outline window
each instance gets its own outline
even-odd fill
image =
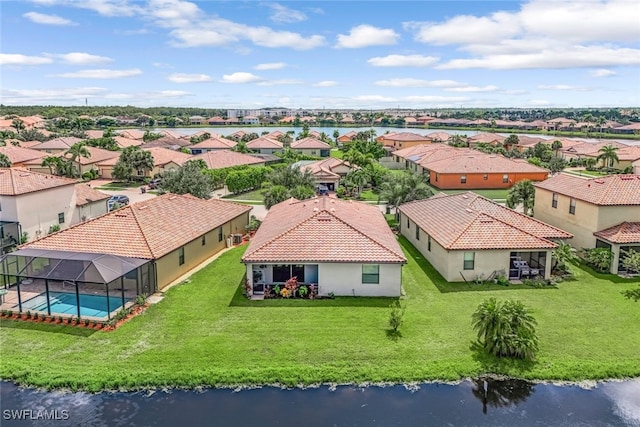
[[[464,256],[463,269],[466,270],[472,270],[474,269],[475,259],[475,252],[464,252]]]
[[[305,282],[304,265],[293,265],[292,264],[291,269],[290,277],[296,277],[298,282],[303,283]]]
[[[484,174],[483,176],[483,180],[488,180],[488,174]]]
[[[467,182],[467,176],[465,175],[461,175],[460,177],[460,181],[463,185],[464,184]]]
[[[508,183],[509,181],[509,175],[507,174],[503,174],[503,177],[502,182],[504,183]]]
[[[59,224],[63,224],[65,221],[65,217],[64,212],[58,214],[58,218]]]
[[[185,262],[185,254],[184,247],[181,247],[179,250],[179,265],[183,265]]]
[[[290,272],[290,265],[274,265],[272,268],[273,282],[278,283],[283,283],[287,281],[291,277]]]
[[[317,155],[317,151],[316,150],[312,150],[311,153],[311,155]]]
[[[223,236],[222,227],[221,225],[218,229],[218,240],[220,243],[223,239]]]
[[[431,251],[431,237],[429,234],[427,237],[428,241],[427,239],[427,247],[428,251]]]
[[[438,182],[439,175],[437,172],[435,175],[435,181]]]
[[[575,215],[576,204],[576,200],[573,198],[570,199],[569,213]]]
[[[206,235],[202,235],[201,240],[201,245],[204,246],[206,245]]]
[[[408,217],[407,219],[407,223],[406,221],[407,227],[409,230],[410,228],[410,221]]]
[[[140,169],[137,170],[137,175],[140,176],[144,176],[144,170]]]
[[[552,198],[552,206],[553,208],[557,208],[558,202],[558,195],[557,193],[553,193]]]
[[[379,265],[362,264],[362,283],[379,284]]]
[[[416,240],[420,240],[420,229],[418,225],[416,223],[415,238]]]

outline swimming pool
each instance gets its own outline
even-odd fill
[[[122,298],[98,295],[80,294],[80,316],[103,317],[107,317],[108,313],[108,309],[113,312],[122,306]],[[49,292],[51,313],[73,315],[78,316],[78,311],[76,293],[56,292]],[[47,312],[47,300],[46,293],[41,294],[22,303],[22,311],[28,311],[26,310]],[[107,309],[107,299],[110,304]]]

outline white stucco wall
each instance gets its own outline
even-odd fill
[[[108,212],[108,198],[103,200],[89,203],[84,205],[76,206],[73,217],[71,220],[70,225],[74,225],[81,222],[100,216]]]

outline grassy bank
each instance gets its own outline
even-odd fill
[[[0,378],[37,386],[95,390],[127,388],[278,383],[292,385],[325,382],[399,382],[433,380],[454,380],[490,372],[529,379],[576,380],[640,376],[640,305],[622,297],[619,291],[636,286],[632,282],[576,267],[576,281],[561,283],[557,288],[535,289],[524,287],[470,287],[465,284],[447,284],[412,246],[403,240],[408,262],[403,271],[406,313],[401,337],[393,338],[387,332],[389,298],[337,298],[333,300],[284,300],[248,301],[239,293],[244,271],[239,261],[245,246],[233,249],[193,276],[190,281],[168,291],[164,300],[112,332],[91,331],[69,327],[3,320],[0,329],[1,347]],[[532,307],[539,324],[540,352],[535,363],[496,359],[474,349],[470,315],[479,303],[490,296],[520,299]]]

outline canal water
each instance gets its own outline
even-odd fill
[[[618,382],[599,383],[587,388],[571,385],[534,384],[516,380],[488,380],[478,379],[454,384],[422,384],[416,387],[393,386],[383,387],[374,386],[368,387],[343,386],[285,390],[272,387],[235,391],[224,389],[208,389],[201,391],[182,390],[128,393],[78,393],[46,392],[20,388],[9,382],[0,383],[2,427],[23,426],[252,426],[268,427],[283,426],[333,427],[352,426],[527,426],[640,426],[640,379]]]

